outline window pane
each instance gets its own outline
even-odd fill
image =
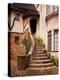
[[[15,44],[19,44],[19,37],[17,35],[15,38]]]
[[[51,31],[49,31],[48,34],[48,51],[51,51],[51,39],[52,41],[51,36]]]
[[[54,51],[58,51],[58,30],[54,30]]]

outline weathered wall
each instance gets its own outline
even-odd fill
[[[51,50],[54,51],[54,46],[53,48],[54,44],[54,31],[55,29],[59,29],[59,24],[58,20],[59,20],[57,15],[53,16],[47,21],[47,27],[46,25],[47,29],[47,34],[48,32],[48,31],[52,31],[52,41]],[[58,58],[58,52],[51,52],[51,55],[55,57],[56,58]],[[47,41],[48,43],[48,38]]]
[[[20,20],[18,22],[16,19],[13,27],[11,31],[9,32],[17,32],[22,33],[23,31],[23,20],[21,14],[20,16]],[[16,15],[15,12],[12,12],[11,15],[11,26],[13,22],[13,18],[14,19]]]
[[[43,5],[39,6],[40,7],[36,10],[38,10],[40,15],[37,25],[36,35],[37,37],[40,36],[43,40],[43,41],[45,44],[45,46],[47,42],[46,38],[47,40],[46,35],[47,35],[46,32],[46,26],[45,22],[46,14],[46,6],[45,5],[41,6]]]
[[[36,35],[36,37],[41,36],[46,46],[46,50],[47,48],[48,43],[47,45],[48,41],[47,37],[48,33],[47,35],[48,31],[50,31],[51,29],[52,33],[52,47],[51,45],[52,51],[53,51],[53,44],[54,46],[53,42],[54,44],[53,36],[54,32],[53,34],[54,29],[58,29],[59,28],[59,24],[58,19],[59,21],[58,16],[58,15],[53,16],[51,17],[46,21],[45,22],[46,18],[46,5],[40,5],[38,6],[40,7],[36,8],[39,12],[40,16],[37,23],[36,33],[35,37]],[[58,57],[58,52],[51,52],[50,51],[51,55],[52,55],[56,57]],[[51,7],[52,9],[52,6]]]
[[[27,64],[26,59],[26,49],[24,45],[22,43],[24,38],[27,39],[29,38],[29,32],[27,30],[25,33],[21,33],[21,34],[17,32],[9,32],[8,35],[8,43],[9,41],[8,48],[8,55],[9,59],[8,57],[9,61],[9,63],[10,69],[9,67],[10,71],[10,76],[16,76],[21,74],[19,73],[18,72],[18,71],[26,68],[27,67],[26,64]],[[19,37],[19,44],[16,44],[15,41],[15,37]]]
[[[48,31],[52,31],[52,46],[51,47],[53,52],[55,50],[53,49],[54,43],[54,30],[59,28],[58,16],[52,16],[47,22],[47,27],[46,25],[47,29],[47,33]],[[48,42],[48,41],[47,40],[47,42]]]
[[[15,21],[14,25],[11,31],[9,29],[8,36],[8,59],[9,63],[8,64],[9,66],[8,67],[10,71],[9,72],[10,75],[8,76],[15,76],[20,75],[20,72],[23,68],[24,70],[27,66],[26,65],[27,62],[26,61],[26,48],[23,43],[23,39],[25,38],[26,39],[30,38],[29,35],[29,34],[28,30],[24,31],[23,30],[23,26],[24,28],[23,22],[24,24],[27,19],[23,20],[21,14],[20,16],[20,20],[19,21]],[[13,22],[13,20],[16,14],[14,13],[16,12],[12,12],[11,15],[11,26]],[[17,36],[19,38],[17,43],[16,44],[15,40]],[[29,27],[29,21],[28,24],[27,23],[26,27]],[[19,71],[19,73],[17,72]],[[21,73],[21,75],[22,75],[22,74]],[[20,69],[20,70],[19,70],[19,69]]]
[[[47,24],[47,31],[57,29],[59,28],[58,20],[58,16],[56,15],[54,16],[52,16],[47,22],[48,26]]]

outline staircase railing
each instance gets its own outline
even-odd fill
[[[27,66],[28,68],[29,64],[33,58],[35,51],[35,43],[32,51],[31,54],[26,56],[26,60],[27,58],[26,62],[27,60]]]

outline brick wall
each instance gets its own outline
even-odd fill
[[[28,30],[25,33],[17,33],[17,32],[8,32],[8,68],[9,70],[8,70],[8,74],[9,76],[16,76],[18,71],[19,71],[19,68],[21,70],[21,69],[25,69],[26,68],[26,65],[27,63],[26,63],[26,56],[25,56],[25,52],[26,52],[25,46],[24,45],[22,45],[23,40],[25,38],[25,39],[28,39],[29,38],[29,33]],[[17,42],[16,42],[17,41]],[[26,64],[25,64],[26,63]]]
[[[9,40],[8,45],[9,43],[9,49],[12,60],[15,56],[16,57],[18,54],[22,54],[20,55],[24,54],[24,46],[22,44],[22,36],[23,34],[11,32],[12,33],[8,33]],[[18,44],[15,40],[15,38],[20,38],[16,41],[18,41]]]

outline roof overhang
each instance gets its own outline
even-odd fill
[[[9,3],[8,6],[8,11],[9,9],[8,13],[11,13],[11,11],[15,11],[21,14],[23,14],[23,18],[31,16],[37,16],[38,18],[39,14],[39,13],[36,9],[34,5],[35,4],[28,4],[16,3],[11,3],[13,4]]]

